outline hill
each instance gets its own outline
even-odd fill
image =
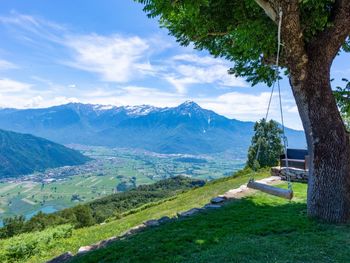
[[[349,238],[350,228],[346,225],[330,225],[307,218],[306,211],[306,184],[293,183],[295,198],[291,201],[285,200],[259,193],[238,201],[234,201],[225,205],[219,209],[214,209],[203,212],[191,217],[174,220],[154,228],[148,228],[144,231],[114,243],[107,247],[82,256],[74,258],[72,262],[208,262],[348,262],[350,257],[350,251],[343,248]],[[79,247],[92,244],[104,239],[119,235],[125,231],[148,220],[165,216],[174,216],[178,213],[196,207],[200,207],[209,202],[211,198],[247,182],[250,176],[249,172],[241,172],[233,176],[209,182],[205,186],[182,193],[169,200],[144,207],[119,219],[112,219],[104,224],[75,230],[67,226],[62,226],[35,233],[24,234],[8,239],[0,240],[0,259],[4,262],[12,261],[21,262],[42,262],[67,251],[77,252]],[[261,172],[255,179],[268,176],[268,172]]]
[[[0,178],[10,177],[14,177],[31,173],[35,171],[40,171],[51,168],[69,165],[78,165],[84,163],[91,159],[77,151],[47,140],[27,134],[23,134],[2,130],[0,130]]]
[[[5,227],[0,228],[0,238],[10,237],[17,234],[27,232],[32,232],[44,229],[50,227],[65,224],[70,224],[77,228],[84,227],[104,222],[106,220],[115,217],[121,217],[125,213],[130,213],[131,210],[136,210],[144,205],[160,201],[174,196],[189,189],[205,185],[205,181],[193,179],[181,176],[169,178],[149,185],[142,185],[128,191],[109,195],[84,204],[81,204],[52,213],[48,214],[42,213],[38,213],[25,222],[25,217],[15,217],[4,219],[9,223],[5,223]]]
[[[244,159],[252,137],[254,123],[241,121],[227,118],[209,110],[204,109],[194,102],[188,101],[178,106],[171,108],[158,108],[146,105],[119,107],[74,103],[47,108],[19,110],[15,109],[0,109],[0,128],[33,134],[42,137],[64,144],[73,144],[94,145],[114,147],[138,148],[160,153],[178,153],[201,154],[215,153],[231,151],[240,154]],[[290,129],[286,129],[288,139],[290,147],[304,148],[306,144],[303,132]]]

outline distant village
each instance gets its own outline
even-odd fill
[[[33,174],[22,176],[18,178],[11,178],[1,179],[0,182],[5,182],[12,183],[28,181],[36,182],[40,183],[47,184],[54,182],[61,181],[68,177],[72,176],[81,175],[89,175],[102,176],[106,175],[106,171],[105,166],[106,162],[110,164],[115,164],[120,163],[119,158],[115,157],[109,157],[105,159],[95,159],[83,165],[73,166],[67,166],[55,168],[48,169],[42,172],[37,172]]]

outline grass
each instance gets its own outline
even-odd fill
[[[73,230],[70,237],[58,239],[52,239],[46,247],[39,244],[42,248],[35,253],[35,255],[28,258],[23,256],[15,262],[43,262],[60,254],[69,251],[76,253],[79,247],[92,244],[107,238],[118,235],[132,227],[142,223],[144,221],[151,219],[159,218],[163,216],[174,216],[179,212],[187,210],[194,207],[200,207],[209,202],[211,198],[223,193],[230,189],[238,187],[247,182],[250,174],[242,174],[237,177],[230,177],[216,180],[209,183],[203,187],[194,189],[179,195],[175,198],[168,201],[159,203],[129,215],[117,220],[113,220],[107,224],[94,226],[81,229]],[[15,240],[11,238],[4,240],[0,240],[0,248],[10,247]],[[257,178],[265,177],[269,175],[268,171],[258,173]],[[39,239],[46,231],[52,231],[49,229],[42,232],[35,233]],[[28,236],[24,233],[21,237],[24,245]],[[2,253],[6,255],[6,251],[2,249]]]
[[[337,262],[350,262],[350,226],[342,225],[328,225],[309,219],[306,215],[306,184],[294,184],[295,199],[290,202],[260,193],[236,202],[231,203],[218,210],[209,211],[184,219],[168,223],[159,227],[152,228],[107,247],[88,254],[84,256],[76,257],[72,262],[76,263],[83,262],[230,262],[260,262],[285,262],[295,263],[318,262],[322,263]],[[207,192],[210,187],[197,190]],[[192,201],[183,196],[181,201]]]

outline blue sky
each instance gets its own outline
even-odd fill
[[[266,109],[270,89],[262,85],[252,87],[242,79],[227,74],[230,63],[220,59],[215,59],[205,52],[194,51],[192,47],[180,47],[172,36],[168,36],[166,29],[160,29],[156,19],[147,19],[141,5],[129,0],[73,0],[26,0],[2,0],[0,6],[0,94],[0,107],[32,108],[43,107],[71,102],[118,105],[130,105],[149,104],[157,106],[174,106],[186,100],[193,100],[205,108],[211,109],[230,118],[255,121],[263,117]],[[286,123],[290,127],[298,129],[302,128],[288,81],[284,80],[282,84],[282,92]],[[339,84],[342,77],[350,77],[350,54],[340,54],[335,61],[331,72],[335,79],[334,85]],[[272,106],[271,116],[278,120],[278,102],[275,96]]]

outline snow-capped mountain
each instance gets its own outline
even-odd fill
[[[0,109],[0,128],[21,132],[29,133],[49,139],[57,142],[66,144],[73,143],[91,145],[100,145],[114,147],[140,148],[161,153],[211,153],[229,151],[241,152],[245,155],[253,133],[254,122],[244,122],[233,119],[229,119],[212,111],[204,109],[194,102],[187,101],[177,107],[159,108],[147,105],[118,107],[110,105],[98,105],[73,103],[42,109],[27,109],[23,110],[13,109]],[[303,132],[287,129],[289,144],[295,147],[302,147],[306,145]]]

